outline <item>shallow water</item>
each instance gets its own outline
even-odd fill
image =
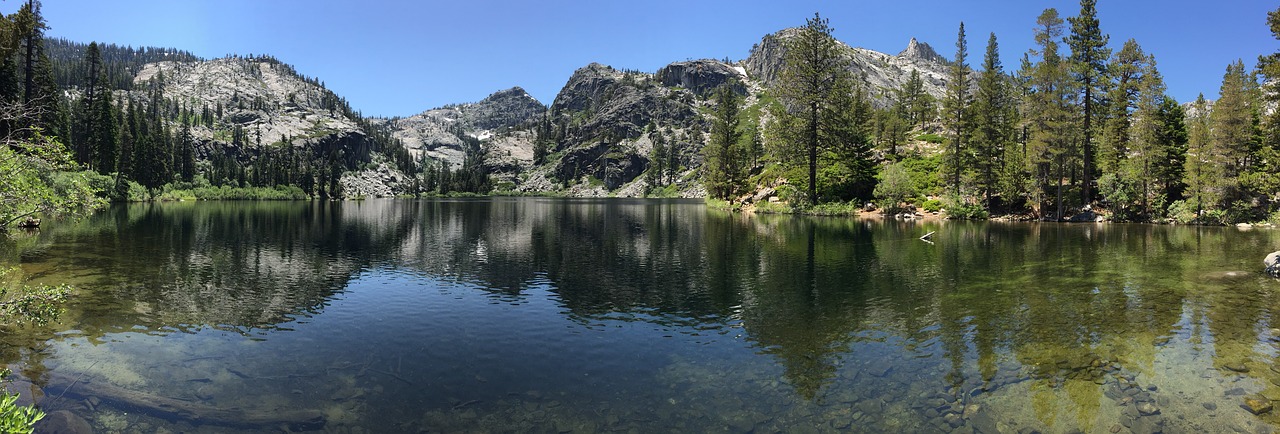
[[[19,373],[19,390],[41,389],[45,411],[74,411],[101,432],[564,432],[629,431],[1094,432],[1271,432],[1280,422],[1274,411],[1254,416],[1242,403],[1280,397],[1279,345],[1280,282],[1260,274],[1262,256],[1280,248],[1277,231],[1135,225],[862,222],[847,219],[732,215],[706,210],[699,201],[524,199],[417,201],[180,203],[115,207],[83,222],[52,227],[1,246],[0,253],[36,282],[75,284],[78,290],[59,322],[45,327],[9,327],[0,332],[0,360]],[[251,415],[287,411],[321,420],[261,421]],[[917,237],[936,230],[932,245]]]

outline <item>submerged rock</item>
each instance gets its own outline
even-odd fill
[[[1273,411],[1273,405],[1270,399],[1260,395],[1254,395],[1244,399],[1243,407],[1255,415],[1259,415]]]
[[[94,432],[91,426],[81,417],[67,410],[60,410],[47,414],[36,426],[36,432],[52,434],[91,434]]]

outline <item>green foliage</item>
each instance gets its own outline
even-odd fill
[[[4,391],[0,391],[0,432],[18,434],[29,434],[34,432],[34,425],[39,421],[45,417],[44,413],[33,406],[20,406],[16,404],[18,395],[9,393]]]
[[[937,199],[929,199],[924,201],[921,205],[921,210],[928,212],[937,212],[941,211],[944,207],[943,202]]]
[[[933,144],[943,144],[946,140],[943,136],[933,133],[922,133],[916,136],[917,141],[918,140]]]
[[[187,189],[174,189],[162,192],[156,196],[155,200],[167,201],[186,200],[304,200],[312,198],[299,187],[280,185],[272,187],[232,187],[224,185],[219,187],[206,186]]]
[[[907,169],[903,163],[894,163],[884,168],[879,177],[879,181],[874,190],[874,196],[879,200],[879,206],[889,213],[894,213],[899,209],[901,203],[917,195],[918,191]]]
[[[741,210],[741,205],[731,203],[725,200],[712,197],[705,198],[705,203],[708,209],[725,212],[736,212]]]
[[[916,156],[905,158],[900,162],[910,178],[918,194],[929,195],[938,195],[942,193],[942,189],[939,179],[938,173],[942,163],[942,156],[937,154],[927,156]]]
[[[31,287],[21,283],[17,267],[0,269],[0,319],[20,323],[29,322],[38,325],[43,325],[51,321],[56,321],[61,313],[60,304],[64,301],[72,289],[67,285],[53,286],[42,285]]]
[[[715,108],[712,119],[710,141],[703,147],[704,163],[702,170],[703,183],[712,197],[725,199],[731,199],[745,189],[745,183],[751,150],[741,148],[741,137],[739,111],[739,99],[729,84],[719,86],[714,92]]]
[[[955,57],[950,66],[947,81],[946,94],[943,101],[944,121],[951,132],[950,143],[945,152],[946,164],[950,173],[948,184],[955,195],[960,193],[963,174],[971,169],[973,155],[966,142],[971,123],[971,102],[969,75],[970,70],[966,63],[967,45],[964,23],[960,22],[959,26]]]
[[[790,214],[795,212],[795,209],[783,202],[770,202],[766,201],[755,204],[754,212],[762,214]]]
[[[45,216],[50,217],[65,215],[70,216],[84,215],[101,205],[103,200],[98,198],[87,173],[77,171],[77,167],[61,143],[36,131],[33,139],[0,147],[0,231],[20,222],[29,217]]]
[[[1113,173],[1106,173],[1098,179],[1098,191],[1109,206],[1111,213],[1111,219],[1115,221],[1135,221],[1140,215],[1137,198],[1139,194],[1131,183]]]
[[[666,185],[650,189],[646,196],[646,197],[657,198],[672,198],[679,197],[680,192],[677,186],[673,185]]]
[[[948,196],[945,201],[947,219],[968,220],[984,220],[989,218],[989,213],[981,204],[971,203],[965,201],[957,196]]]
[[[853,87],[850,74],[846,67],[841,45],[831,35],[833,30],[826,19],[815,13],[814,17],[808,20],[797,36],[788,40],[777,87],[785,106],[797,108],[796,112],[784,111],[773,113],[783,119],[776,123],[782,129],[793,130],[779,136],[792,144],[788,147],[803,154],[801,158],[786,158],[790,161],[801,160],[807,163],[807,177],[790,179],[808,179],[806,198],[807,203],[817,203],[821,196],[818,192],[818,172],[820,154],[836,146],[848,143],[840,140],[849,128],[844,115],[849,109],[848,104],[841,104],[841,99],[848,99]]]
[[[829,202],[817,204],[806,208],[803,210],[805,214],[824,216],[855,216],[860,213],[861,207],[855,202],[851,201],[849,202]]]
[[[1182,224],[1190,224],[1196,221],[1197,217],[1197,211],[1200,207],[1193,202],[1193,198],[1186,200],[1177,200],[1170,204],[1167,211],[1168,217],[1172,222]]]

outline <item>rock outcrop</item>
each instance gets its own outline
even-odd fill
[[[841,42],[840,47],[845,53],[848,69],[854,76],[864,80],[873,98],[882,98],[883,90],[899,89],[908,79],[912,70],[918,70],[924,83],[925,92],[941,100],[945,93],[948,63],[927,44],[912,38],[905,49],[897,55],[890,55],[863,48],[852,47]],[[768,87],[774,85],[782,68],[786,49],[786,41],[798,35],[799,29],[791,28],[767,35],[753,47],[748,58],[742,62],[746,73],[753,79],[758,80]]]
[[[468,140],[476,140],[484,144],[492,138],[513,130],[532,128],[532,124],[546,115],[547,107],[518,86],[491,94],[480,102],[453,105],[432,109],[410,117],[383,121],[391,123],[394,137],[400,140],[415,155],[426,155],[435,160],[445,162],[455,167],[462,165],[466,157]],[[527,140],[519,143],[503,142],[501,158],[497,158],[496,165],[510,165],[514,163],[507,158],[516,155],[518,159],[514,164],[532,164],[532,135],[525,134],[517,136]],[[526,151],[510,152],[512,147]]]
[[[158,62],[145,65],[134,79],[134,89],[146,89],[154,83],[162,88],[165,98],[181,102],[197,113],[206,110],[217,119],[209,125],[195,124],[192,128],[193,137],[207,144],[230,145],[233,140],[227,136],[228,130],[239,129],[245,132],[246,138],[237,143],[238,147],[252,148],[292,142],[296,139],[317,139],[325,136],[364,135],[355,119],[340,111],[338,98],[331,92],[302,78],[289,66],[270,58],[227,57],[213,60],[189,62]],[[253,154],[253,150],[243,149],[243,154]]]
[[[746,95],[748,89],[743,82],[746,78],[745,69],[729,65],[719,61],[711,60],[695,60],[691,61],[676,62],[659,69],[655,75],[661,84],[668,87],[682,87],[690,90],[699,95],[706,95],[719,86],[729,84],[739,95]]]
[[[553,163],[554,169],[542,173],[565,185],[593,178],[603,182],[608,190],[613,190],[633,181],[648,168],[653,136],[662,135],[664,140],[670,140],[679,161],[690,167],[701,144],[705,121],[695,108],[703,100],[689,88],[677,84],[686,79],[699,86],[708,86],[715,82],[727,82],[732,69],[722,63],[701,60],[705,74],[697,72],[694,64],[665,68],[673,86],[666,85],[653,74],[616,70],[610,67],[594,63],[575,71],[553,103],[548,119],[550,124],[549,139],[554,142],[554,152],[560,152],[563,158]]]

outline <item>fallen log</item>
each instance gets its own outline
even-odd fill
[[[322,428],[326,422],[324,413],[318,410],[286,409],[258,409],[222,408],[187,400],[177,399],[129,389],[91,378],[75,378],[51,371],[45,378],[45,391],[50,396],[65,396],[83,399],[94,397],[115,407],[144,412],[154,416],[176,421],[184,421],[197,424],[244,428],[277,429],[283,425],[295,430],[310,430]]]

